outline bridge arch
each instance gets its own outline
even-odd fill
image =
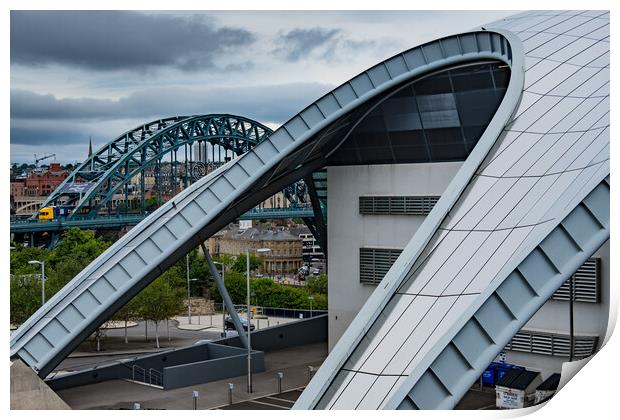
[[[191,146],[195,143],[206,143],[225,150],[225,157],[230,151],[233,157],[243,154],[259,143],[272,132],[270,128],[256,121],[240,116],[228,114],[208,114],[192,116],[179,116],[151,121],[126,132],[103,146],[93,153],[83,162],[50,194],[41,207],[56,204],[62,201],[75,204],[75,209],[69,218],[82,217],[94,218],[102,208],[110,205],[114,195],[123,189],[127,198],[129,184],[136,175],[140,174],[141,192],[141,200],[144,200],[144,172],[155,164],[160,165],[163,158],[170,154],[172,175],[176,186],[179,175],[178,171],[177,151],[185,146],[185,159],[184,174],[186,187],[189,179],[197,178],[194,172],[198,164],[193,160]],[[188,145],[189,147],[189,171],[188,168]]]

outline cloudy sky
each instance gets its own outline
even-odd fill
[[[65,163],[80,161],[86,157],[89,137],[96,148],[144,122],[168,116],[214,113],[232,113],[255,119],[275,128],[313,100],[377,62],[418,44],[448,34],[474,28],[515,12],[436,11],[344,12],[332,11],[299,12],[261,11],[205,12],[53,11],[12,11],[11,16],[11,162],[32,162],[34,153],[56,153],[58,161]]]

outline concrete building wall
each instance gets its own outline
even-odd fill
[[[426,216],[360,215],[359,210],[359,197],[366,195],[441,195],[460,167],[460,162],[452,163],[432,163],[385,165],[366,165],[327,167],[328,191],[328,277],[329,296],[328,300],[329,316],[329,346],[331,350],[376,286],[360,283],[359,262],[359,248],[366,247],[404,248]]]

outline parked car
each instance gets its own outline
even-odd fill
[[[230,316],[226,316],[225,321],[225,329],[228,330],[235,330],[235,326],[233,321],[231,317]],[[240,320],[243,327],[244,331],[247,331],[247,325],[248,323],[247,318],[241,317],[240,316]],[[255,327],[255,325],[254,324],[250,324],[250,331],[254,331]]]
[[[312,275],[319,275],[321,272],[322,271],[318,268],[316,268],[312,271]]]

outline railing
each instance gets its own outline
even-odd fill
[[[149,383],[150,385],[163,386],[163,373],[153,368],[150,368],[148,372],[149,372]],[[155,380],[152,379],[155,378]]]
[[[116,215],[102,215],[95,218],[83,217],[76,217],[71,219],[67,219],[63,217],[49,221],[40,221],[36,219],[24,218],[11,218],[11,224],[19,224],[23,225],[40,223],[49,224],[68,224],[84,222],[94,222],[99,221],[103,222],[108,221],[141,221],[147,215],[133,214],[126,215],[122,214]]]
[[[148,212],[143,215],[139,214],[129,214],[103,215],[95,217],[81,217],[77,216],[71,219],[61,218],[48,221],[40,221],[36,219],[25,219],[15,218],[11,219],[11,231],[15,232],[19,231],[22,232],[56,230],[63,230],[72,227],[91,227],[123,225],[127,224],[134,225],[142,221],[148,214]],[[313,217],[313,212],[312,207],[300,206],[285,208],[261,209],[254,208],[242,215],[239,219],[299,218],[308,217]]]
[[[132,380],[137,381],[139,380],[137,379],[136,378],[136,372],[141,373],[142,375],[142,381],[140,382],[145,382],[147,381],[146,376],[146,370],[140,366],[135,364],[133,365],[132,366]]]
[[[132,381],[142,382],[149,385],[154,386],[163,386],[163,373],[153,368],[149,368],[148,371],[144,368],[134,363],[131,367],[132,371]],[[143,377],[140,381],[140,374]]]
[[[311,311],[310,309],[288,308],[279,308],[256,306],[251,306],[255,309],[257,314],[268,316],[286,318],[294,318],[299,319],[301,314],[303,319],[314,317],[329,313],[325,310],[314,309]],[[234,306],[236,311],[241,312],[246,312],[247,306],[243,304],[235,304]],[[214,303],[214,307],[215,311],[220,313],[223,311],[223,307],[222,303]]]

